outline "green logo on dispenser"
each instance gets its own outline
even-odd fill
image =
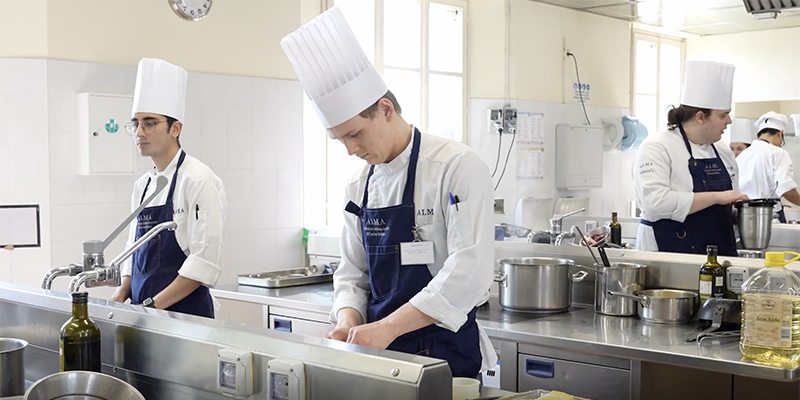
[[[119,128],[119,124],[115,122],[115,119],[111,119],[105,124],[105,128],[106,132],[113,134],[118,132]]]

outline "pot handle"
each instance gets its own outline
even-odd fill
[[[638,296],[620,292],[616,292],[608,291],[607,293],[612,296],[618,296],[630,299],[635,300],[640,303],[643,307],[647,308],[649,304],[647,303],[649,303],[646,298]]]
[[[580,282],[584,280],[584,279],[590,274],[585,271],[579,271],[572,275],[572,282]]]
[[[501,284],[505,287],[509,287],[507,285],[507,275],[506,275],[499,271],[495,271],[494,276],[494,282],[503,283]]]

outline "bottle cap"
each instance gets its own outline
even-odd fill
[[[71,294],[71,295],[73,302],[87,302],[89,296],[88,292],[75,292]]]

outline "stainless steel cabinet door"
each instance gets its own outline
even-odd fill
[[[518,392],[538,389],[555,390],[594,400],[628,400],[630,396],[630,371],[626,370],[583,363],[572,362],[555,359],[524,354],[520,354],[518,364]]]

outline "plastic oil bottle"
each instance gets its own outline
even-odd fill
[[[800,367],[800,279],[784,266],[800,258],[800,254],[793,252],[766,252],[764,267],[751,276],[742,286],[742,322],[740,342],[740,349],[743,356],[757,363],[787,369],[794,369]],[[785,254],[793,255],[793,259],[785,260]]]

